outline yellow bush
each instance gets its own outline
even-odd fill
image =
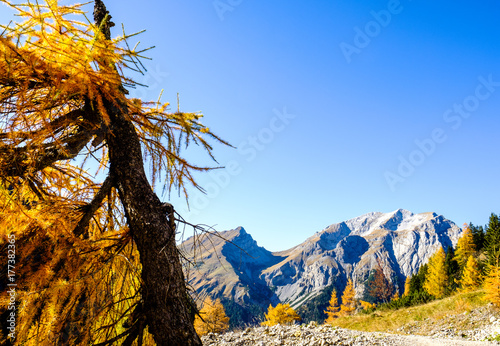
[[[396,289],[391,299],[391,301],[395,301],[399,299],[400,299],[399,291]]]
[[[363,309],[366,310],[372,309],[376,307],[376,304],[374,304],[364,301],[360,300],[360,303]]]
[[[203,305],[203,307],[195,319],[194,326],[197,334],[201,336],[210,333],[221,333],[225,331],[229,328],[229,319],[226,315],[222,304],[218,298],[214,303],[208,296]]]
[[[273,308],[270,304],[268,310],[268,313],[265,314],[266,320],[260,324],[266,326],[272,326],[278,324],[292,324],[296,321],[300,321],[301,320],[300,316],[296,313],[294,309],[290,307],[290,304],[280,304]]]

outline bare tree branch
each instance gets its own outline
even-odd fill
[[[91,202],[83,207],[85,213],[73,231],[75,236],[79,236],[83,234],[88,234],[88,228],[90,221],[95,213],[101,205],[104,198],[108,195],[111,190],[113,186],[113,177],[109,174],[96,194]]]

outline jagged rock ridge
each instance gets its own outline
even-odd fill
[[[240,304],[251,303],[266,307],[271,303],[286,302],[297,307],[317,295],[326,287],[333,284],[339,289],[343,289],[348,277],[353,279],[357,295],[362,296],[365,282],[378,261],[383,266],[386,276],[390,277],[394,284],[402,289],[406,277],[416,272],[440,246],[455,246],[462,231],[453,222],[435,213],[414,214],[406,210],[400,209],[390,213],[373,212],[344,222],[331,225],[318,232],[294,248],[284,251],[272,253],[257,245],[256,241],[241,227],[233,230],[220,233],[220,238],[213,235],[205,235],[197,239],[197,252],[193,252],[194,238],[190,238],[180,246],[195,266],[186,266],[186,274],[190,283],[198,293],[229,298]]]

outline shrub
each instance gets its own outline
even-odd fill
[[[278,324],[292,324],[296,321],[300,321],[301,320],[300,316],[296,313],[294,309],[290,307],[290,304],[283,304],[279,303],[276,307],[273,308],[272,305],[269,305],[268,311],[265,315],[266,320],[260,324],[266,326],[272,326]]]

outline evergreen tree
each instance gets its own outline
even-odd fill
[[[466,265],[463,271],[462,276],[460,282],[461,291],[465,292],[469,292],[477,289],[480,285],[480,273],[479,269],[478,264],[474,256],[470,255]]]
[[[268,311],[265,315],[266,320],[260,324],[266,326],[272,326],[278,324],[283,324],[288,325],[292,324],[296,321],[300,321],[301,320],[300,316],[296,313],[294,309],[290,307],[290,304],[283,304],[279,303],[276,307],[273,308],[272,305],[269,305]]]
[[[333,322],[334,319],[338,317],[340,309],[338,302],[336,290],[334,289],[332,292],[331,297],[329,303],[329,305],[325,311],[324,311],[327,315],[328,316],[325,322],[325,323],[329,323]]]
[[[485,240],[485,233],[483,227],[484,226],[475,226],[471,223],[470,222],[468,227],[471,231],[473,236],[473,240],[476,247],[476,251],[480,251],[484,248]]]
[[[500,222],[499,218],[496,214],[492,213],[490,217],[485,236],[485,246],[487,258],[490,265],[495,265],[499,259],[500,255]]]
[[[420,293],[425,292],[424,285],[428,272],[428,270],[429,266],[427,262],[420,267],[418,272],[414,275],[411,277],[410,284],[410,294]]]
[[[426,263],[421,266],[416,274],[412,275],[409,279],[409,287],[408,292],[398,304],[398,306],[409,306],[426,303],[434,298],[427,293],[424,288],[424,284],[427,276],[428,270],[428,264]]]
[[[195,329],[198,335],[202,336],[208,333],[221,333],[225,331],[229,328],[229,318],[226,316],[224,308],[219,299],[218,298],[215,302],[208,296],[204,302],[202,309],[199,312],[195,319],[194,324]]]
[[[301,321],[306,324],[309,322],[314,321],[319,323],[323,323],[327,317],[325,311],[329,305],[329,301],[332,295],[332,291],[335,290],[335,284],[331,284],[323,289],[320,294],[319,294],[298,307],[297,312],[298,315],[301,316]]]
[[[441,298],[444,296],[446,287],[448,280],[445,265],[445,259],[446,255],[441,245],[438,250],[430,259],[428,265],[428,272],[424,284],[424,288],[427,293],[437,298]]]
[[[457,289],[459,280],[460,280],[461,274],[460,268],[458,263],[455,257],[455,253],[452,247],[449,246],[446,253],[445,263],[445,267],[447,270],[448,279],[446,291],[449,293],[453,292]]]
[[[263,308],[259,305],[251,302],[239,303],[236,302],[232,299],[221,297],[220,300],[224,308],[225,313],[229,319],[229,329],[240,329],[246,326],[256,324],[264,319],[264,312],[268,310]]]
[[[355,311],[356,307],[355,293],[352,280],[350,278],[346,287],[343,293],[341,300],[342,303],[340,309],[340,316],[346,316],[350,315]]]
[[[371,303],[376,303],[377,299],[377,298],[372,295],[371,292],[371,286],[375,279],[375,271],[373,268],[372,271],[371,269],[367,278],[364,282],[363,284],[364,286],[363,295],[361,298],[361,300]]]

